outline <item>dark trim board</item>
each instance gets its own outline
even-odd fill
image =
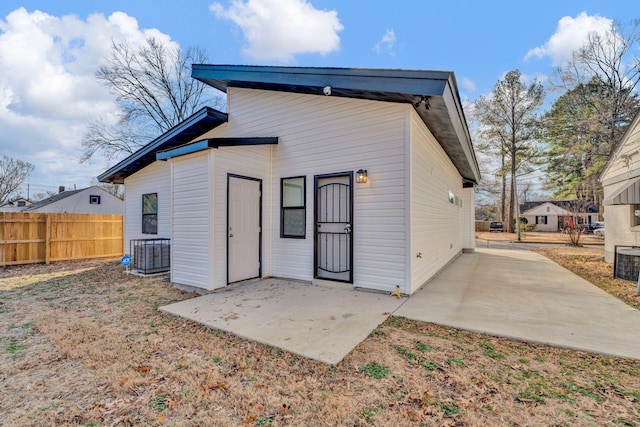
[[[239,146],[266,145],[274,145],[278,144],[278,137],[253,137],[245,138],[241,137],[239,138],[214,138],[197,141],[167,150],[158,151],[156,154],[156,160],[168,160],[168,159],[201,151],[209,148],[213,148]]]
[[[410,104],[447,154],[464,179],[476,183],[480,181],[480,172],[463,111],[454,73],[447,71],[390,69],[340,68],[325,67],[296,67],[193,64],[191,76],[225,93],[231,87],[327,96],[341,97]]]
[[[215,128],[228,121],[227,114],[208,107],[204,107],[182,122],[155,139],[128,157],[98,176],[98,181],[124,184],[124,179],[147,166],[156,161],[156,152],[161,150],[180,146]]]

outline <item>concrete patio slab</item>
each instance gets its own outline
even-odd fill
[[[236,286],[203,296],[164,306],[161,310],[199,323],[289,351],[293,353],[329,364],[337,364],[407,299],[382,294],[314,285],[306,282],[277,279],[266,279],[260,281]]]
[[[537,253],[526,250],[496,249],[477,248],[475,253],[463,255],[438,276],[410,298],[394,314],[412,319],[521,340],[640,360],[640,312]]]

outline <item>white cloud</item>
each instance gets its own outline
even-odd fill
[[[89,120],[95,116],[114,117],[116,110],[113,96],[95,80],[94,73],[110,51],[113,42],[127,40],[133,47],[142,45],[148,37],[154,37],[166,44],[175,46],[170,37],[154,29],[140,29],[136,19],[118,11],[107,17],[96,13],[84,20],[74,15],[58,17],[38,11],[29,12],[24,8],[19,8],[7,15],[5,19],[0,18],[0,135],[0,152],[32,163],[37,167],[29,182],[48,183],[57,188],[57,184],[87,186],[91,178],[100,172],[106,164],[78,164],[81,151],[81,137]]]
[[[293,61],[295,54],[316,53],[324,55],[339,49],[340,39],[338,34],[343,28],[335,10],[328,11],[315,9],[311,3],[305,0],[232,0],[230,6],[225,9],[221,4],[216,2],[210,5],[210,10],[219,18],[226,19],[238,25],[242,31],[246,40],[246,45],[243,50],[244,55],[256,60],[286,63]]]
[[[463,77],[461,80],[461,87],[464,91],[471,92],[475,92],[476,90],[476,83],[469,79],[470,78]]]
[[[374,51],[379,54],[388,54],[392,56],[394,55],[394,50],[396,41],[396,37],[395,33],[393,29],[387,29],[380,40],[376,44],[374,47]]]
[[[526,59],[533,57],[541,58],[546,57],[551,57],[554,66],[559,66],[571,59],[572,53],[582,47],[587,40],[589,34],[594,32],[602,34],[609,30],[613,21],[610,19],[596,15],[590,16],[585,11],[574,18],[567,16],[560,19],[556,31],[545,44],[530,50],[526,55]]]

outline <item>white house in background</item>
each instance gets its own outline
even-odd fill
[[[22,197],[17,197],[17,198],[10,200],[0,204],[0,212],[19,212],[33,203],[31,201]]]
[[[579,200],[565,200],[563,201],[543,201],[527,202],[520,205],[520,216],[526,218],[528,224],[535,225],[534,231],[553,232],[560,231],[568,227],[570,217],[575,225],[584,224],[589,224],[598,221],[599,212],[597,206],[590,202],[586,202]]]
[[[605,258],[607,262],[613,262],[615,245],[640,246],[640,113],[634,119],[611,156],[600,177],[600,181],[603,186],[604,196],[605,244]]]
[[[124,201],[97,186],[93,186],[84,189],[64,191],[42,200],[31,204],[21,209],[22,212],[72,213],[91,214],[124,214]]]
[[[411,294],[464,251],[474,249],[474,187],[481,178],[452,72],[394,70],[245,66],[193,65],[192,76],[227,94],[227,113],[205,108],[99,176],[100,181],[126,184],[125,251],[132,239],[171,238],[171,280],[176,286],[205,293],[244,280],[270,276],[315,281],[342,282],[357,288],[391,292],[398,286],[403,294]]]

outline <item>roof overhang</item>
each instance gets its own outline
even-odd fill
[[[148,144],[97,177],[100,182],[124,183],[124,179],[152,163],[156,160],[156,152],[169,149],[183,145],[188,142],[210,130],[224,123],[228,120],[227,114],[211,108],[205,107]]]
[[[235,87],[342,97],[411,104],[450,158],[463,178],[463,183],[470,185],[479,182],[480,174],[454,76],[452,72],[405,70],[342,68],[286,67],[220,65],[194,64],[192,70],[193,77],[225,93],[228,87]]]
[[[189,154],[212,148],[236,146],[261,145],[274,145],[278,143],[278,137],[242,137],[240,138],[212,138],[198,141],[167,150],[158,151],[156,154],[156,160],[168,160],[172,158]]]
[[[628,181],[621,187],[617,190],[613,192],[610,196],[605,199],[604,204],[605,206],[610,205],[625,205],[640,204],[640,177]]]

